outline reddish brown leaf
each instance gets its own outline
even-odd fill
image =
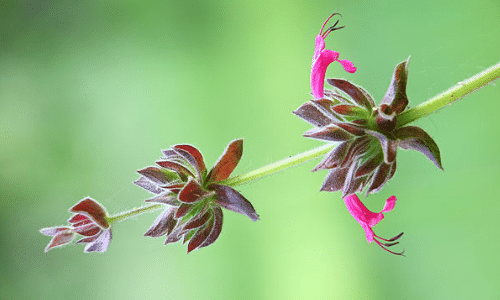
[[[193,218],[184,225],[184,230],[188,230],[196,228],[201,226],[207,222],[208,220],[213,214],[210,208],[208,211],[207,211],[203,214],[199,214],[195,217]]]
[[[158,184],[166,184],[179,179],[179,177],[176,173],[169,170],[162,170],[158,168],[154,167],[147,167],[147,168],[140,170],[136,171],[140,174],[144,176],[150,180]]]
[[[162,167],[176,172],[181,177],[182,181],[186,181],[188,177],[194,177],[193,173],[181,164],[179,162],[169,161],[171,160],[167,160],[163,161],[157,161],[156,163]]]
[[[55,247],[61,246],[65,244],[69,243],[73,240],[74,236],[74,233],[70,231],[61,231],[53,237],[49,244],[45,249],[45,252],[47,252],[51,249]]]
[[[214,194],[213,193],[205,190],[199,184],[194,178],[190,178],[188,182],[179,193],[178,195],[178,199],[183,202],[188,203],[192,203],[201,200],[210,196]]]
[[[213,217],[208,220],[204,226],[198,229],[198,230],[193,236],[190,240],[188,246],[188,253],[198,248],[209,236],[212,230],[214,223],[214,219]]]
[[[199,166],[199,163],[197,159],[188,151],[183,149],[182,147],[188,145],[178,145],[174,146],[174,151],[175,151],[180,155],[190,164],[197,174],[197,178],[201,181],[203,178],[203,173],[205,167],[202,156],[201,159],[202,167]]]
[[[237,140],[233,140],[227,147],[217,162],[211,170],[207,177],[207,182],[212,183],[221,181],[227,179],[232,172],[236,167],[242,156],[243,150],[243,142],[242,138]]]
[[[337,168],[329,170],[329,171],[326,177],[320,190],[321,191],[334,192],[339,190],[343,187],[347,173],[349,169],[350,168],[346,167],[344,168]]]
[[[214,223],[212,227],[212,229],[209,235],[205,241],[199,246],[199,248],[208,246],[217,240],[221,232],[223,223],[223,213],[220,207],[215,207],[212,209],[213,213]]]
[[[334,125],[329,126],[325,127],[314,128],[304,133],[302,136],[316,139],[330,141],[346,141],[352,138],[352,135],[348,132]]]
[[[145,232],[143,236],[158,237],[162,236],[166,234],[170,234],[177,223],[177,220],[173,217],[176,211],[175,207],[169,207],[161,214],[156,218],[152,225],[146,233]]]
[[[344,158],[348,151],[350,147],[351,143],[350,141],[347,141],[342,143],[336,147],[327,155],[325,157],[312,171],[313,172],[320,170],[327,169],[329,169],[337,167]]]
[[[375,174],[372,182],[366,193],[367,194],[378,193],[376,192],[380,191],[385,184],[387,182],[389,173],[391,169],[391,165],[384,163],[382,163]]]
[[[375,105],[370,95],[363,89],[353,84],[346,80],[340,79],[327,79],[327,82],[331,85],[341,90],[351,97],[357,104],[365,108],[366,110],[371,111],[373,106]]]
[[[194,157],[201,172],[205,172],[206,170],[206,168],[203,157],[199,150],[196,148],[190,145],[185,144],[183,145],[177,145],[173,147],[176,149],[181,149],[187,151],[193,157]]]
[[[194,207],[194,205],[185,203],[182,203],[178,208],[176,213],[175,216],[176,219],[182,218],[185,215]]]
[[[87,244],[84,250],[84,252],[88,253],[91,252],[104,252],[106,251],[108,247],[112,237],[111,230],[103,230],[101,234],[97,236],[97,237],[94,241]]]
[[[216,192],[216,203],[229,210],[248,216],[251,220],[255,221],[259,220],[259,217],[251,203],[242,195],[237,191],[229,186],[213,184],[208,187]]]
[[[408,76],[408,68],[409,58],[405,61],[404,61],[397,65],[394,71],[391,82],[385,96],[381,102],[381,104],[386,104],[390,106],[389,111],[386,112],[391,115],[392,113],[399,114],[404,111],[409,102],[406,93],[406,88]]]
[[[103,206],[96,201],[90,198],[85,198],[72,207],[69,211],[75,213],[81,213],[85,215],[94,221],[98,225],[102,228],[106,229],[109,228],[109,225],[106,218],[107,214]]]
[[[326,116],[320,111],[318,109],[315,105],[310,102],[306,102],[295,111],[293,111],[293,113],[312,125],[320,127],[325,126],[331,123],[331,119]]]
[[[394,134],[397,138],[401,140],[399,146],[404,149],[412,149],[420,152],[430,159],[438,168],[443,169],[441,162],[440,153],[439,147],[431,137],[422,129],[418,127],[412,126],[407,126],[395,130]]]

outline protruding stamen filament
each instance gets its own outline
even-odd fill
[[[389,239],[385,239],[376,235],[374,235],[374,241],[383,249],[388,252],[392,254],[404,256],[404,254],[405,250],[403,248],[403,251],[399,252],[395,252],[388,249],[387,247],[390,247],[400,243],[399,242],[393,242],[399,239],[403,234],[405,232],[403,232],[394,237]],[[383,243],[377,239],[379,239],[384,241],[391,242],[389,243]]]

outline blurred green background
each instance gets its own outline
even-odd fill
[[[374,230],[384,238],[405,231],[401,241],[408,257],[396,257],[367,242],[361,228],[348,213],[339,193],[318,193],[326,172],[310,173],[317,160],[238,188],[256,207],[262,221],[256,222],[227,211],[222,234],[214,245],[186,255],[186,247],[180,244],[163,246],[163,240],[142,237],[158,214],[147,214],[115,225],[110,249],[104,254],[84,254],[82,245],[42,252],[50,238],[39,234],[39,228],[64,224],[69,217],[68,208],[89,195],[115,213],[140,205],[151,195],[131,183],[139,177],[134,171],[154,163],[162,150],[180,142],[199,146],[210,166],[232,138],[245,138],[244,156],[234,174],[242,173],[322,144],[300,137],[311,126],[290,113],[310,98],[309,74],[315,36],[326,18],[338,8],[346,28],[329,35],[326,47],[340,52],[340,59],[350,59],[359,69],[354,75],[344,72],[338,63],[331,66],[326,76],[348,78],[365,87],[378,102],[386,91],[395,65],[411,55],[408,92],[412,107],[499,61],[500,57],[500,1],[478,1],[336,1],[138,1],[11,1],[0,1],[0,256],[0,299],[332,299],[500,299],[499,249],[499,128],[500,88],[493,84],[416,123],[432,135],[441,148],[445,173],[439,170],[419,152],[399,152],[397,176],[377,195],[367,198],[367,207],[379,212],[386,198],[394,194],[399,198],[396,207]]]

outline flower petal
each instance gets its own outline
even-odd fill
[[[211,170],[207,177],[207,182],[218,182],[227,179],[232,172],[236,167],[242,156],[243,152],[243,139],[240,139],[231,141],[217,162]]]
[[[103,206],[96,201],[90,198],[85,198],[72,207],[69,211],[75,213],[81,213],[93,220],[95,224],[105,229],[109,228],[109,225],[107,221],[107,214]]]
[[[339,63],[343,66],[344,70],[350,73],[355,73],[357,69],[353,64],[351,61],[345,59],[343,60],[338,60]]]
[[[324,84],[325,74],[328,66],[334,61],[338,60],[339,53],[331,50],[326,49],[326,50],[321,51],[317,57],[313,62],[311,70],[311,88],[312,94],[315,99],[319,99],[323,97],[324,93]],[[324,47],[324,42],[322,37],[318,36],[316,39],[316,49],[318,49],[318,41],[318,37],[320,37],[322,44],[320,46]]]
[[[234,189],[228,186],[216,184],[212,184],[209,188],[214,190],[216,193],[216,203],[227,209],[247,216],[253,221],[259,220],[259,217],[251,203],[242,195]]]

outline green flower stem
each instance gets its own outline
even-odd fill
[[[399,115],[397,121],[399,127],[403,126],[425,116],[426,116],[472,92],[492,82],[500,77],[500,62],[464,81],[458,83],[457,85],[427,101]]]
[[[335,145],[327,144],[316,148],[296,155],[270,164],[244,174],[238,175],[221,182],[220,184],[231,186],[239,185],[271,174],[296,165],[300,164],[319,157],[329,152]]]
[[[160,208],[163,206],[160,204],[152,204],[154,205],[150,205],[137,208],[124,212],[118,214],[107,218],[107,220],[110,225],[116,222],[118,222],[140,214],[152,211]]]

